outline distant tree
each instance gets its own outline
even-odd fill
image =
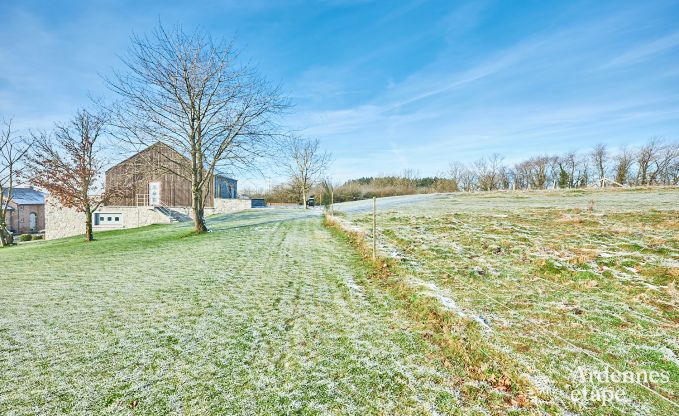
[[[636,184],[641,185],[652,185],[657,174],[654,170],[653,164],[661,151],[662,147],[662,141],[657,137],[653,137],[636,152],[637,174]]]
[[[459,181],[461,190],[467,192],[471,192],[477,189],[477,175],[475,171],[469,167],[465,167],[460,174]]]
[[[310,190],[323,176],[330,164],[331,160],[331,154],[320,149],[318,139],[310,139],[294,137],[285,141],[283,147],[282,151],[285,156],[284,169],[289,176],[292,184],[300,193],[305,210],[307,208],[307,198]]]
[[[452,182],[453,191],[457,191],[461,190],[462,186],[462,178],[467,168],[462,162],[454,161],[449,164],[446,174],[447,178]]]
[[[541,156],[534,156],[529,159],[530,173],[530,179],[531,187],[535,189],[544,189],[547,187],[549,176],[548,177],[550,157],[543,155]]]
[[[559,181],[561,187],[574,188],[587,186],[589,178],[589,166],[587,157],[582,157],[578,153],[571,151],[559,157],[558,165],[560,170]]]
[[[34,142],[33,149],[29,154],[31,182],[36,186],[44,189],[63,206],[75,209],[84,214],[86,241],[93,241],[92,217],[95,210],[114,195],[100,188],[104,163],[102,157],[104,148],[102,141],[107,123],[107,117],[102,114],[95,114],[83,109],[78,111],[70,122],[56,125],[55,131],[51,134],[43,132],[33,135]]]
[[[654,169],[652,177],[652,183],[664,185],[669,185],[676,184],[675,177],[673,170],[679,158],[679,143],[663,143],[656,157],[653,161]]]
[[[478,186],[481,190],[488,191],[497,189],[500,185],[500,176],[503,167],[502,162],[504,158],[499,153],[495,153],[488,157],[483,157],[475,162],[474,166],[476,173],[476,177],[478,182]]]
[[[631,174],[632,168],[634,161],[634,155],[632,151],[625,147],[622,147],[613,158],[613,162],[614,180],[618,185],[624,185],[628,183]]]
[[[9,205],[13,198],[13,191],[20,175],[24,158],[30,146],[19,136],[14,133],[11,120],[9,121],[3,121],[0,132],[0,247],[4,247],[12,244],[13,239],[6,222]]]
[[[429,188],[424,188],[424,192],[428,192],[430,189],[436,192],[457,192],[460,190],[458,182],[450,179],[442,175],[438,175],[440,176],[433,178],[434,180]]]
[[[397,186],[401,186],[406,189],[406,193],[410,194],[411,193],[415,193],[417,185],[417,182],[419,174],[415,171],[411,169],[404,169],[399,179]]]
[[[668,163],[667,170],[667,185],[679,185],[679,142],[674,143],[669,151],[674,153],[672,161]]]
[[[502,164],[498,169],[498,173],[497,186],[498,189],[509,189],[514,173],[510,168]]]
[[[515,164],[513,169],[514,175],[513,179],[514,187],[517,189],[527,189],[531,182],[531,164],[529,160],[525,160]]]
[[[333,201],[334,197],[334,186],[331,180],[326,178],[320,181],[320,185],[321,201],[326,210],[329,210]]]
[[[561,164],[559,165],[559,169],[558,182],[559,188],[566,188],[570,187],[570,176],[569,174]]]
[[[254,159],[259,158],[278,136],[276,118],[288,105],[277,89],[272,87],[252,69],[237,64],[238,54],[233,45],[215,41],[205,32],[186,33],[179,25],[168,31],[161,26],[146,37],[134,37],[132,46],[124,60],[126,72],[115,72],[113,77],[107,81],[110,88],[121,100],[112,107],[118,137],[136,149],[148,146],[158,141],[163,142],[190,159],[190,169],[185,169],[183,162],[169,158],[162,168],[191,182],[192,206],[195,233],[208,231],[203,214],[210,185],[218,168],[251,167]]]
[[[596,172],[598,176],[598,183],[600,187],[605,187],[605,182],[606,168],[608,160],[608,152],[605,144],[598,143],[593,149],[590,153],[591,160],[594,165]]]
[[[552,155],[548,157],[548,168],[550,184],[551,182],[555,189],[560,181],[560,176],[559,157]]]

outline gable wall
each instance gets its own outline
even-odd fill
[[[182,169],[186,174],[190,169],[190,162],[179,153],[165,145],[157,144],[148,148],[110,169],[106,174],[106,189],[114,189],[123,190],[124,194],[111,200],[108,204],[119,206],[136,206],[139,200],[148,204],[149,182],[159,182],[161,204],[170,207],[188,207],[192,206],[191,182],[172,172]],[[206,207],[214,207],[213,193],[214,181],[210,181]]]

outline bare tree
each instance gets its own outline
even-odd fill
[[[540,156],[536,156],[529,159],[530,173],[530,180],[531,186],[535,189],[546,189],[548,184],[549,176],[549,169],[550,157],[545,155]]]
[[[412,169],[404,169],[400,176],[401,187],[402,186],[407,194],[416,193],[417,181],[419,176],[418,172]]]
[[[286,141],[282,150],[286,157],[284,164],[284,169],[289,176],[293,185],[299,192],[303,202],[304,208],[307,209],[307,197],[310,189],[320,180],[327,169],[331,161],[331,155],[327,152],[319,150],[319,139],[310,139],[294,137]]]
[[[502,189],[506,190],[510,188],[512,180],[514,173],[512,169],[504,165],[501,165],[498,170],[497,188]]]
[[[477,181],[477,176],[474,170],[470,168],[465,166],[463,170],[461,170],[459,180],[461,189],[466,192],[471,192],[476,189]]]
[[[676,142],[671,145],[669,152],[673,154],[672,161],[668,163],[666,176],[668,185],[679,185],[679,142]]]
[[[531,168],[529,160],[525,160],[514,165],[514,184],[515,188],[522,189],[527,189],[531,181]]]
[[[455,192],[463,189],[462,182],[463,184],[463,177],[467,168],[462,162],[454,161],[449,164],[447,171],[444,175],[452,182],[452,186]]]
[[[587,186],[589,179],[589,169],[588,158],[580,155],[577,152],[571,151],[559,157],[558,165],[559,167],[559,179],[558,181],[561,188],[574,188]]]
[[[606,145],[599,143],[593,149],[590,153],[590,157],[593,163],[596,170],[596,174],[598,175],[598,183],[600,187],[605,187],[605,181],[606,167],[608,160],[608,154],[607,150]]]
[[[632,151],[625,147],[622,147],[613,158],[614,164],[613,168],[614,172],[614,181],[620,185],[624,185],[629,182],[630,174],[631,176],[632,166],[634,162],[634,155]]]
[[[121,99],[113,109],[120,138],[137,149],[160,141],[180,152],[190,160],[190,169],[183,169],[176,160],[168,160],[163,169],[191,181],[192,204],[195,232],[200,233],[208,230],[203,215],[210,185],[218,169],[222,167],[234,168],[248,166],[258,157],[276,136],[276,117],[288,106],[277,88],[273,88],[251,69],[237,64],[237,53],[232,44],[214,41],[208,34],[201,32],[187,33],[179,26],[167,31],[161,25],[148,36],[133,38],[133,44],[123,62],[127,72],[115,72],[113,77],[107,80],[109,86]]]
[[[53,134],[44,133],[34,134],[34,150],[29,154],[31,183],[45,190],[65,207],[73,208],[84,214],[86,241],[93,241],[92,216],[95,210],[112,196],[111,192],[104,192],[101,187],[104,162],[101,156],[104,149],[102,141],[107,123],[107,117],[101,114],[93,114],[84,109],[78,111],[68,124],[57,124]]]
[[[8,229],[6,221],[7,216],[13,196],[13,191],[19,177],[23,159],[29,147],[27,143],[19,136],[14,133],[11,120],[9,121],[3,121],[2,130],[0,130],[0,247],[4,247],[12,244],[12,236]]]
[[[674,165],[679,157],[679,143],[663,143],[652,162],[654,167],[650,177],[650,183],[652,184],[671,185],[675,183],[672,177],[672,169]]]
[[[660,139],[656,137],[653,137],[643,146],[638,150],[636,155],[637,171],[637,177],[636,181],[638,185],[649,185],[653,184],[654,177],[656,176],[656,172],[653,169],[653,161],[657,158],[662,147],[662,143]]]
[[[504,158],[499,153],[493,153],[489,158],[483,157],[475,162],[474,165],[478,182],[478,185],[481,190],[488,191],[497,189],[500,185],[500,175],[503,167],[502,162]]]

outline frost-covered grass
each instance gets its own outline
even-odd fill
[[[396,298],[367,281],[368,269],[352,247],[322,226],[320,217],[296,210],[260,210],[210,219],[212,233],[193,237],[185,225],[152,226],[141,229],[101,233],[93,244],[71,238],[0,250],[3,272],[0,276],[0,414],[354,414],[471,414],[483,411],[483,403],[462,401],[437,345],[427,340]]]
[[[585,414],[636,414],[659,415],[679,414],[679,295],[676,287],[679,276],[679,189],[650,190],[637,189],[613,191],[505,192],[482,194],[456,194],[379,200],[378,239],[381,254],[397,259],[396,273],[402,283],[439,302],[459,318],[459,324],[476,321],[490,350],[503,352],[515,360],[503,364],[523,374],[544,397],[538,398],[558,405],[554,412]],[[656,383],[624,383],[600,385],[581,381],[577,368],[590,372],[608,371],[661,372],[668,375],[669,381]],[[337,205],[348,228],[361,229],[370,236],[371,216],[365,214],[371,203],[357,202]],[[625,400],[607,404],[595,400],[584,403],[571,401],[571,391],[584,388],[590,389],[611,388],[623,393]]]

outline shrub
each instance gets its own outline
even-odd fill
[[[35,235],[37,236],[33,236],[33,240],[43,240],[44,236],[42,235]]]
[[[27,241],[31,241],[33,239],[32,235],[28,234],[24,234],[19,237],[19,240],[23,242]]]

